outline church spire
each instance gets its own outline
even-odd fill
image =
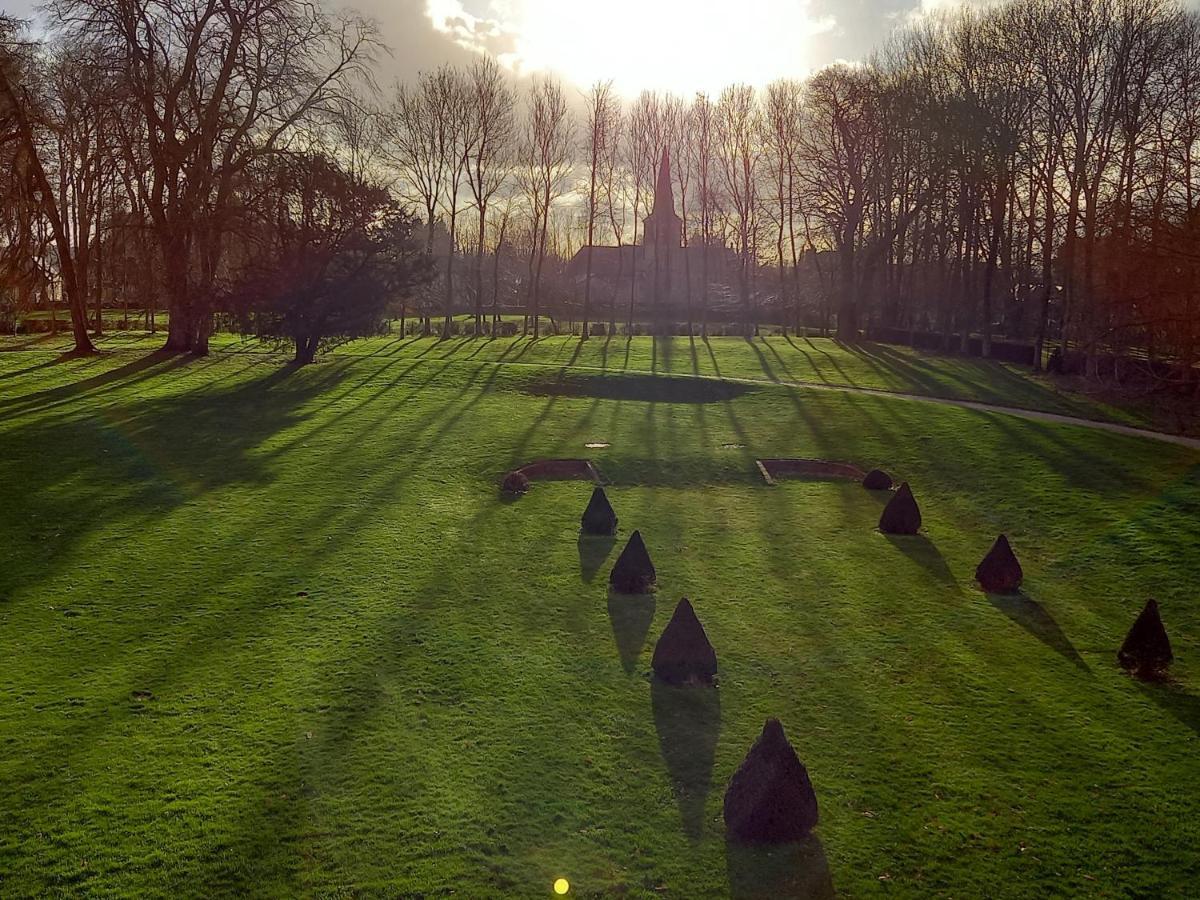
[[[654,203],[652,212],[658,219],[669,218],[674,215],[674,206],[673,189],[671,177],[669,147],[664,145],[662,153],[656,185]]]

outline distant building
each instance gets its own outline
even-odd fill
[[[669,149],[663,148],[651,212],[643,221],[642,243],[620,247],[595,245],[582,247],[569,262],[567,272],[582,292],[587,276],[589,250],[592,258],[592,296],[594,301],[623,298],[628,303],[631,287],[636,283],[636,298],[640,317],[683,318],[689,296],[698,301],[703,294],[706,256],[711,296],[724,294],[731,275],[736,271],[736,255],[722,244],[683,246],[683,223],[675,208]]]

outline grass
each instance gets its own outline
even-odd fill
[[[870,343],[848,345],[826,338],[768,337],[751,341],[738,338],[689,339],[685,338],[594,338],[584,343],[571,335],[539,339],[480,339],[462,337],[445,340],[388,337],[355,342],[339,348],[336,356],[367,356],[469,363],[501,363],[511,366],[569,367],[614,372],[759,380],[773,383],[852,387],[958,400],[970,400],[1150,428],[1158,424],[1154,411],[1138,402],[1117,403],[1062,389],[1053,377],[1033,375],[1024,367],[980,359],[938,356],[898,346]],[[140,332],[114,332],[97,339],[104,352],[149,353],[162,347],[163,335]],[[0,337],[0,351],[13,349],[66,350],[70,347],[69,335]],[[265,348],[258,342],[218,333],[212,345],[223,352],[258,353]],[[91,368],[112,368],[103,359]]]
[[[776,378],[800,378],[803,352],[730,340],[666,354],[646,340],[629,344],[628,375],[569,368],[574,342],[370,342],[297,371],[275,356],[229,349],[202,360],[146,354],[134,337],[121,352],[57,363],[52,352],[0,353],[0,599],[0,895],[546,895],[561,874],[577,894],[693,897],[788,892],[772,879],[827,878],[840,894],[1186,896],[1200,873],[1200,752],[1200,537],[1200,452],[1130,437],[988,413],[830,391],[640,377],[639,370],[768,378],[758,354],[784,356]],[[719,813],[723,787],[769,715],[779,716],[812,776],[822,810],[815,843],[770,857],[726,847]],[[541,483],[517,503],[503,503],[495,487],[507,468],[543,456],[586,456],[609,478],[623,538],[639,527],[659,568],[660,593],[649,603],[608,598],[604,580],[620,546],[579,545],[576,528],[588,491],[582,483]],[[752,465],[754,456],[814,456],[885,466],[911,482],[926,516],[924,538],[888,540],[874,531],[881,501],[853,485],[801,480],[765,488]],[[720,688],[713,697],[665,692],[646,677],[653,643],[681,595],[691,597],[719,655]],[[1178,656],[1172,684],[1140,685],[1117,671],[1114,651],[1148,595],[1159,598]],[[1009,534],[1028,574],[1023,598],[988,598],[971,584],[973,567],[1001,529]],[[864,354],[814,341],[850,378],[908,391]],[[930,365],[935,386],[983,384],[999,398],[1026,391],[970,367]],[[604,342],[588,343],[573,364],[595,365]]]

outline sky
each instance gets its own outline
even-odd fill
[[[760,86],[778,77],[801,77],[832,62],[861,60],[900,23],[937,8],[960,5],[958,0],[351,0],[346,4],[377,20],[390,53],[381,63],[383,81],[407,78],[445,62],[467,62],[477,52],[490,52],[518,75],[553,74],[581,90],[598,80],[612,79],[619,92],[630,97],[643,87],[689,94],[699,89],[714,92],[729,83],[742,82]],[[30,17],[39,0],[0,0],[0,9],[22,18]]]
[[[799,77],[832,61],[861,59],[906,17],[954,0],[349,0],[345,4],[377,20],[391,54],[382,64],[385,76],[405,78],[446,61],[466,61],[476,52],[491,52],[518,75],[553,73],[580,89],[600,79],[612,79],[620,92],[628,96],[645,87],[688,94],[696,90],[719,91],[722,86],[737,81],[760,85],[782,76]],[[32,18],[39,0],[0,0],[0,10],[21,18]]]
[[[620,92],[630,97],[643,87],[689,94],[696,90],[718,91],[728,83],[743,82],[760,85],[780,77],[800,77],[833,61],[862,59],[902,20],[951,0],[599,0],[362,0],[373,5],[370,14],[407,32],[406,43],[422,44],[410,58],[394,60],[402,67],[426,68],[462,52],[489,51],[518,74],[554,73],[576,87],[585,87],[598,80],[611,79]]]

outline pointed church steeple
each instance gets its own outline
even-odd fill
[[[652,212],[661,219],[674,214],[674,207],[673,188],[671,178],[669,146],[664,146],[662,152],[656,184],[654,204]]]
[[[680,247],[682,232],[682,220],[675,214],[669,147],[663,146],[655,187],[653,207],[650,214],[645,220],[644,241],[647,247],[653,247],[666,251]]]

